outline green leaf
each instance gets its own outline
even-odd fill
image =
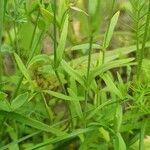
[[[69,101],[80,101],[84,100],[84,97],[73,97],[69,96],[56,92],[48,90],[44,90],[43,92],[55,97],[61,99]]]
[[[115,93],[120,99],[123,99],[123,96],[119,89],[118,89],[114,83],[114,82],[109,75],[109,73],[108,75],[107,73],[103,75],[102,78],[106,84],[110,91],[111,92]]]
[[[92,70],[91,69],[90,77],[89,81],[90,79],[90,83],[96,76],[100,75],[105,72],[111,69],[124,66],[131,65],[135,65],[135,63],[130,63],[135,59],[133,58],[127,58],[127,59],[113,60],[115,61],[108,62],[102,65],[97,67]]]
[[[77,115],[80,119],[83,118],[83,115],[81,106],[79,101],[72,101],[73,105],[74,105],[75,109]],[[78,100],[78,98],[76,94],[75,94],[73,90],[68,88],[68,91],[71,96]]]
[[[43,62],[46,63],[47,62],[51,62],[51,60],[49,56],[45,54],[40,54],[42,55],[37,55],[33,57],[29,63],[28,67],[29,69],[32,65]]]
[[[0,110],[0,116],[5,116],[10,119],[16,120],[23,124],[25,124],[29,126],[37,129],[40,130],[51,133],[57,136],[64,135],[64,132],[61,131],[53,127],[48,126],[48,125],[41,122],[25,116],[19,114],[14,112],[9,112],[11,113],[4,111]]]
[[[43,147],[52,143],[53,145],[53,143],[57,143],[64,140],[71,139],[85,133],[91,132],[97,129],[96,127],[87,127],[89,128],[82,129],[78,129],[68,134],[55,138],[48,139],[43,142],[31,147],[30,147],[25,150],[31,150],[36,149],[42,147]]]
[[[12,100],[11,104],[11,108],[14,110],[18,109],[19,108],[26,102],[27,102],[29,95],[29,93],[27,92],[22,94],[21,94],[16,97],[16,98]]]
[[[48,21],[50,24],[53,20],[53,14],[47,10],[43,8],[40,8],[40,11],[43,17],[48,20]]]
[[[29,83],[33,84],[32,81],[32,79],[31,79],[26,67],[25,66],[22,61],[20,57],[15,53],[14,52],[14,56],[18,66],[20,70],[24,76],[28,81]]]
[[[89,0],[88,5],[88,10],[90,18],[89,20],[90,28],[91,28],[93,33],[93,31],[97,31],[99,29],[101,18],[101,13],[100,15],[101,11],[101,6],[100,8],[101,4],[101,0]]]
[[[99,131],[102,136],[106,141],[107,142],[111,141],[110,140],[110,137],[109,132],[102,127],[101,128],[100,126]]]
[[[30,14],[37,10],[38,9],[39,9],[40,2],[39,1],[31,0],[33,1],[28,0],[27,2],[26,0],[26,6],[29,13]]]
[[[5,146],[1,147],[1,150],[4,150],[10,148],[8,147],[12,147],[12,145],[17,144],[18,144],[25,141],[25,140],[29,140],[28,139],[33,137],[33,136],[37,135],[42,132],[41,130],[39,131],[37,131],[22,137],[14,141],[10,142],[11,143],[4,145]]]
[[[118,133],[117,132],[116,137],[114,140],[114,150],[126,150],[126,145],[120,133]]]
[[[11,141],[16,141],[18,138],[18,134],[14,128],[8,124],[7,127],[7,131],[9,135],[9,136],[11,139]],[[19,150],[19,145],[16,143],[13,144],[7,149],[11,150],[15,150],[13,149],[18,150]]]
[[[45,30],[46,26],[45,20],[42,18],[40,18],[37,23],[38,24],[38,28],[41,30]]]
[[[7,95],[6,93],[0,91],[0,101],[6,99]]]
[[[68,63],[63,60],[62,60],[61,64],[62,64],[63,69],[73,78],[77,81],[85,88],[86,88],[85,83],[85,81],[80,74],[73,69]]]
[[[131,46],[118,48],[110,51],[106,51],[106,54],[105,63],[112,62],[112,60],[114,60],[118,58],[120,58],[120,56],[127,56],[127,54],[129,54],[135,51],[136,51],[136,46],[134,45]],[[87,66],[88,57],[86,56],[82,56],[82,57],[75,59],[74,59],[67,63],[74,69],[79,68],[78,71],[82,70],[82,68],[86,68]],[[91,65],[95,65],[99,59],[100,62],[101,61],[99,57],[100,57],[99,53],[93,53],[91,57]],[[147,42],[146,46],[147,48],[150,47],[150,42]],[[86,45],[87,49],[89,48],[87,44]],[[141,45],[140,46],[141,48]],[[77,47],[78,49],[78,46]]]
[[[149,59],[143,59],[142,68],[141,67],[142,70],[141,75],[145,76],[144,77],[143,79],[142,77],[142,81],[144,81],[146,83],[150,83],[150,61]],[[148,85],[150,88],[150,84]]]
[[[145,133],[146,135],[145,131],[146,133],[145,129],[146,131],[147,120],[142,124],[141,128],[140,135],[139,147],[140,145],[139,150],[145,150],[144,140],[145,138]]]
[[[112,18],[109,25],[104,37],[103,47],[106,49],[109,45],[110,42],[113,35],[114,30],[118,20],[120,12],[119,11],[116,13],[115,14]]]
[[[88,14],[86,12],[79,8],[74,6],[69,7],[74,10],[82,13],[88,16]]]
[[[88,43],[84,43],[86,44],[81,44],[73,46],[71,49],[72,51],[77,50],[85,50],[89,49],[90,44]],[[95,49],[101,49],[103,47],[100,45],[96,44],[92,44],[92,48]]]
[[[109,100],[103,103],[97,107],[88,115],[86,119],[90,119],[91,118],[99,112],[102,108],[108,106],[106,105],[110,105],[118,102],[119,101],[113,101]]]
[[[91,16],[95,16],[98,5],[100,0],[89,0],[89,4],[88,7],[89,5],[88,9],[89,13]]]
[[[115,117],[116,121],[115,119],[116,125],[116,131],[119,132],[121,127],[122,121],[123,111],[122,110],[122,106],[118,104],[118,105],[116,112],[116,116]]]
[[[68,21],[69,17],[67,14],[66,16],[63,27],[61,34],[61,35],[58,45],[56,52],[57,54],[57,61],[59,64],[62,59],[64,53],[66,40],[67,39],[68,27]]]
[[[11,107],[8,101],[6,100],[1,100],[0,103],[0,110],[3,110],[9,112],[11,111]]]

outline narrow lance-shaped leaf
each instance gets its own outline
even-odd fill
[[[85,85],[85,81],[80,74],[73,69],[68,63],[63,60],[61,63],[64,70],[71,76],[73,77],[71,78],[73,78],[77,81],[85,88],[86,88]]]
[[[122,107],[119,103],[118,106],[116,110],[116,117],[115,115],[116,123],[116,131],[119,132],[121,127],[122,121],[123,112]]]
[[[90,22],[89,21],[90,25],[90,26],[92,30],[93,31],[91,32],[96,31],[99,29],[101,19],[100,12],[101,14],[100,7],[101,0],[89,0],[88,9],[89,10]]]
[[[33,57],[29,63],[28,68],[29,68],[33,65],[38,63],[41,62],[47,63],[51,61],[50,57],[48,55],[44,54],[39,54],[41,55],[37,55]]]
[[[81,101],[85,99],[82,97],[75,97],[69,96],[56,92],[48,90],[44,90],[43,92],[55,97],[63,100],[72,101]]]
[[[89,49],[90,44],[88,43],[84,43],[86,44],[81,44],[73,46],[71,49],[72,51],[77,50],[85,50]],[[92,47],[94,49],[101,49],[102,47],[102,46],[98,44],[94,44],[93,42]]]
[[[142,125],[140,133],[140,138],[139,145],[139,149],[142,150],[146,149],[145,144],[144,146],[145,136],[145,131],[147,123],[147,120],[143,122]]]
[[[73,6],[69,7],[74,10],[82,13],[88,16],[88,14],[83,10],[77,7]]]
[[[56,143],[56,144],[64,140],[68,140],[78,136],[82,134],[90,133],[91,132],[98,129],[96,128],[98,127],[90,127],[86,128],[82,129],[83,128],[79,129],[78,129],[68,134],[63,135],[52,139],[53,138],[48,139],[41,143],[34,145],[36,146],[32,146],[28,148],[27,149],[27,150],[31,150],[41,148],[45,146],[50,144],[51,143]]]
[[[88,119],[88,120],[98,113],[102,108],[108,106],[106,105],[110,105],[116,103],[117,103],[117,101],[113,101],[109,100],[103,103],[97,107],[88,115],[86,119]]]
[[[116,137],[113,142],[114,144],[114,150],[126,150],[126,145],[124,141],[124,140],[119,132],[116,134]]]
[[[5,99],[6,100],[0,100],[0,110],[3,110],[9,112],[11,111],[11,107],[9,102]]]
[[[83,118],[83,115],[81,106],[79,101],[72,101],[73,104],[75,108],[76,114],[79,116],[77,117]],[[76,99],[78,99],[76,95],[73,90],[69,88],[68,90],[69,94],[75,98]]]
[[[116,86],[111,78],[108,74],[104,74],[102,77],[103,79],[110,91],[111,92],[115,93],[120,99],[124,99],[123,98],[122,94]]]
[[[7,116],[7,118],[15,120],[21,122],[23,124],[25,124],[29,126],[37,129],[40,130],[51,133],[58,136],[63,135],[64,135],[64,132],[61,131],[53,127],[51,127],[48,125],[36,120],[22,115],[14,112],[8,112],[1,110],[0,111],[0,116]]]
[[[40,8],[40,11],[43,17],[47,19],[49,22],[50,24],[52,22],[53,18],[53,17],[52,13],[47,10],[43,8]]]
[[[108,47],[113,35],[114,30],[118,20],[120,12],[119,11],[116,13],[115,14],[112,18],[109,25],[104,37],[103,46],[103,48],[107,49],[106,48]]]
[[[18,95],[15,99],[14,98],[11,104],[11,108],[14,110],[19,108],[28,100],[28,96],[29,96],[28,92]]]
[[[56,54],[57,52],[57,61],[59,64],[62,59],[64,53],[67,36],[68,30],[68,21],[69,17],[67,14],[64,22],[63,28],[59,42],[58,46],[56,52],[57,50]]]
[[[98,4],[100,0],[89,0],[89,5],[88,10],[89,8],[89,14],[93,17],[95,15],[98,5]]]
[[[31,79],[29,74],[28,73],[27,69],[23,63],[20,57],[15,53],[14,52],[14,56],[18,66],[20,70],[24,76],[28,81],[28,82],[32,84],[32,79]]]
[[[98,75],[100,75],[106,71],[107,71],[114,68],[125,66],[129,65],[133,65],[134,64],[135,66],[135,63],[131,62],[135,59],[133,58],[129,58],[125,59],[116,60],[109,62],[97,67],[92,70],[91,69],[90,78],[91,81],[90,82]]]

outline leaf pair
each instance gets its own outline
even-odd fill
[[[14,111],[18,109],[26,103],[29,97],[29,93],[27,92],[24,93],[19,95],[14,99],[13,99],[11,103],[10,103],[5,99],[0,101],[0,109],[3,110],[10,112],[10,111]]]

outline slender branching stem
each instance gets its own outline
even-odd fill
[[[59,83],[60,83],[60,87],[61,86],[64,93],[68,93],[67,92],[62,82],[58,72],[57,70],[58,66],[57,57],[57,21],[56,17],[57,13],[57,4],[56,0],[54,0],[53,7],[54,18],[53,21],[53,30],[54,34],[53,32],[54,36],[53,34],[54,48],[54,70]]]
[[[34,29],[32,34],[31,41],[29,47],[30,50],[32,48],[35,37],[36,32],[38,24],[37,22],[38,22],[40,15],[40,10],[38,10],[37,18],[36,19]]]
[[[34,28],[31,41],[29,47],[29,49],[33,49],[32,48],[35,37],[36,30],[37,28],[37,24],[39,17],[39,13],[40,15],[39,11],[37,17],[35,24],[36,23]],[[36,44],[33,50],[32,51],[32,53],[29,57],[26,63],[26,67],[27,66],[29,62],[32,58],[35,52],[35,48],[36,49],[43,34],[43,31],[40,35],[40,36],[37,42],[36,43]],[[12,99],[15,98],[20,88],[21,84],[23,80],[23,75],[22,75],[19,80],[17,84],[16,88],[13,94]]]
[[[90,35],[89,45],[88,58],[87,71],[86,79],[87,83],[87,88],[85,92],[85,112],[87,107],[87,102],[89,97],[88,96],[89,92],[88,88],[89,90],[89,84],[90,86],[89,80],[91,65],[91,58],[92,50],[93,38],[93,34]]]
[[[88,60],[87,73],[87,80],[89,80],[90,69],[91,67],[91,61],[92,47],[93,39],[93,35],[91,35],[89,43],[90,44],[89,47]]]
[[[67,91],[65,87],[64,86],[64,85],[61,80],[58,70],[57,70],[59,66],[58,67],[59,63],[57,60],[57,18],[56,20],[57,12],[57,2],[58,1],[54,0],[53,7],[54,18],[53,21],[53,28],[54,36],[53,34],[54,48],[54,71],[58,81],[64,94],[68,95],[67,94]],[[70,115],[71,117],[71,110],[69,106],[69,103],[66,103],[66,107],[67,107]],[[71,122],[72,127],[73,126],[73,122]]]
[[[19,45],[18,40],[18,23],[14,21],[14,27],[15,41],[14,46],[17,54],[20,55]]]

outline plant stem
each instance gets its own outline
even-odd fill
[[[18,35],[17,30],[17,24],[14,20],[14,28],[15,42],[14,44],[15,46],[14,45],[16,52],[20,57],[20,52],[18,46],[18,37],[17,33]]]
[[[55,73],[60,85],[61,85],[62,91],[63,89],[64,94],[67,94],[67,92],[60,78],[59,74],[57,70],[55,70]]]
[[[40,40],[41,40],[44,33],[44,31],[41,31],[41,32],[37,41],[36,42],[35,46],[34,44],[31,50],[31,52],[26,64],[26,68],[33,57],[34,57],[35,51],[37,49],[39,42],[40,44]]]
[[[139,42],[140,44],[138,29],[139,31],[139,19],[138,18],[140,18],[140,12],[138,10],[137,15],[137,19],[135,20],[137,20],[136,23],[136,32],[137,30],[136,35],[136,40],[137,38],[136,42],[136,46],[137,50],[136,52],[136,56],[137,62],[139,60],[140,56],[140,51]]]
[[[88,98],[89,86],[89,79],[91,64],[91,59],[92,49],[93,39],[93,35],[91,34],[89,42],[90,45],[89,46],[88,58],[87,71],[87,77],[86,75],[87,81],[87,88],[85,92],[85,110],[86,112]]]
[[[37,42],[34,48],[32,49],[33,44],[35,37],[36,30],[37,28],[37,24],[39,17],[40,12],[38,12],[38,16],[37,17],[36,22],[32,36],[32,37],[29,48],[30,50],[31,48],[32,52],[28,59],[26,63],[26,65],[27,67],[30,60],[31,60],[34,55],[35,51],[35,50],[37,47],[43,34],[43,32],[41,33]],[[13,94],[12,99],[15,98],[19,90],[23,79],[23,75],[22,75],[19,80],[17,84],[16,88]]]
[[[64,85],[61,80],[61,79],[57,70],[58,66],[57,57],[57,21],[56,17],[57,13],[57,5],[56,0],[52,0],[54,1],[53,6],[54,19],[53,20],[53,28],[54,36],[53,34],[54,48],[54,71],[58,81],[62,89],[63,93],[67,95],[67,91],[64,86]],[[70,103],[66,102],[66,106],[68,109],[69,113],[72,119],[71,112],[71,107],[70,109],[69,104]],[[73,122],[71,118],[71,124],[73,127]]]
[[[4,0],[0,0],[0,90],[1,88],[2,81],[3,69],[3,65],[2,60],[3,62],[2,57],[2,50],[1,52],[2,44],[2,36],[3,28],[4,14]]]
[[[87,82],[89,80],[89,76],[91,65],[91,61],[92,47],[93,39],[93,35],[91,35],[89,43],[90,43],[89,47],[88,60],[87,73]]]
[[[61,81],[59,74],[57,70],[58,66],[57,65],[57,22],[56,17],[57,13],[56,15],[57,11],[57,5],[56,0],[54,0],[53,7],[54,18],[53,21],[53,28],[54,36],[53,34],[54,48],[54,70],[57,78],[61,86],[64,93],[67,94],[67,92],[62,82]]]
[[[30,61],[34,55],[36,49],[38,45],[43,34],[43,31],[40,35],[38,40],[32,52],[32,53],[28,59],[26,65],[25,66],[27,67]],[[12,99],[15,98],[15,97],[17,94],[19,90],[24,77],[23,74],[20,78],[14,93],[12,97]]]
[[[150,21],[150,0],[149,1],[148,11],[147,15],[145,29],[143,40],[142,45],[142,47],[139,51],[138,65],[137,72],[137,80],[139,80],[141,72],[142,64],[144,56],[145,47],[147,39],[149,27]]]
[[[52,115],[49,107],[46,100],[44,93],[41,93],[41,95],[44,101],[45,108],[46,110],[50,121],[52,121]]]
[[[37,23],[39,19],[40,15],[40,11],[39,9],[37,17],[35,22],[36,22],[32,35],[31,41],[29,47],[30,50],[32,47],[35,36],[36,30],[37,30],[37,26],[38,24]]]
[[[56,0],[54,0],[54,5],[53,9],[54,17],[53,22],[53,26],[54,36],[53,34],[54,38],[53,41],[54,39],[54,67],[56,67],[57,57],[57,50],[56,52],[57,48],[57,29],[56,16],[56,9],[57,7]]]
[[[102,51],[102,64],[104,64],[105,60],[106,48],[103,48]]]

